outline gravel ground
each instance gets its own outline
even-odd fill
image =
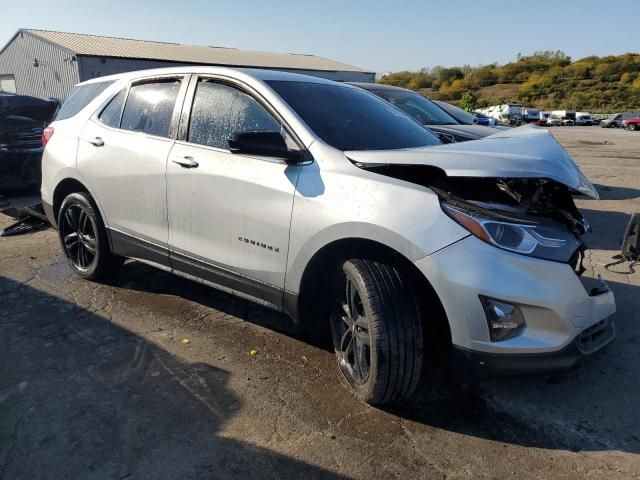
[[[613,289],[618,303],[616,342],[575,370],[563,375],[493,380],[462,389],[437,373],[426,379],[414,399],[390,410],[375,409],[358,402],[339,382],[330,349],[296,329],[280,314],[136,262],[129,262],[117,278],[107,283],[90,283],[74,277],[60,254],[54,230],[0,239],[0,479],[285,478],[483,478],[626,479],[640,477],[640,387],[640,274],[615,274],[602,268],[618,249],[630,213],[640,211],[640,134],[596,127],[565,127],[552,130],[601,192],[601,201],[581,199],[577,202],[596,231],[591,236],[587,276],[602,275]],[[0,215],[0,229],[11,221]]]

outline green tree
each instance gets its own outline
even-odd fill
[[[470,111],[475,110],[478,106],[478,98],[472,91],[468,90],[463,93],[460,102],[460,107],[465,110]]]

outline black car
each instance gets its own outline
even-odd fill
[[[58,101],[45,100],[29,96],[9,94],[1,94],[0,99],[0,191],[18,190],[32,188],[39,188],[41,179],[42,131],[47,124],[51,122],[59,106]]]
[[[473,124],[463,124],[434,102],[414,91],[398,87],[380,84],[366,83],[351,83],[382,98],[406,113],[427,128],[435,133],[447,144],[452,139],[457,142],[476,140],[500,132],[497,128]]]

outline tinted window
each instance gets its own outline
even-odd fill
[[[280,132],[281,126],[254,98],[241,91],[229,86],[201,79],[197,86],[193,103],[188,138],[189,142],[225,149],[228,149],[228,138],[233,133],[248,131],[273,131]]]
[[[62,120],[70,118],[74,116],[87,106],[92,100],[106,89],[114,81],[105,81],[76,86],[62,106],[56,117],[56,120]]]
[[[120,122],[122,110],[126,93],[126,89],[119,92],[108,104],[103,110],[98,118],[107,126],[118,128],[120,126]]]
[[[439,144],[438,138],[404,113],[378,97],[359,88],[329,84],[286,81],[268,81],[268,83],[292,108],[322,140],[336,148],[343,150],[381,150],[411,148]]]
[[[369,90],[373,93],[386,100],[406,113],[419,122],[424,125],[446,125],[457,124],[457,121],[446,112],[431,101],[423,96],[417,93],[399,90]]]
[[[455,106],[445,102],[439,101],[438,105],[454,118],[461,124],[471,125],[477,122],[476,118],[470,113]]]
[[[122,115],[121,128],[151,135],[168,137],[173,112],[180,85],[180,80],[172,79],[164,81],[134,85],[130,88],[125,107]]]

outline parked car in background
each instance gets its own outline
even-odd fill
[[[4,93],[0,94],[0,193],[10,191],[36,189],[40,187],[41,179],[42,133],[44,128],[52,121],[59,106],[59,102],[52,100],[44,100],[36,97]]]
[[[497,122],[497,119],[488,116],[482,113],[476,112],[469,112],[477,118],[477,125],[490,126],[496,126]]]
[[[390,103],[410,116],[424,126],[439,135],[444,143],[450,143],[452,139],[456,142],[475,140],[500,132],[498,128],[479,125],[475,123],[462,124],[448,112],[433,101],[414,91],[398,87],[369,83],[351,83],[360,88],[366,90]],[[463,112],[476,120],[474,116]]]
[[[640,130],[640,116],[636,116],[638,117],[634,117],[623,120],[623,127],[630,131],[635,131]]]
[[[296,323],[332,337],[338,370],[355,396],[371,404],[389,404],[413,393],[426,363],[446,362],[467,380],[502,374],[529,373],[568,368],[607,345],[615,338],[613,294],[604,281],[594,281],[579,275],[587,223],[572,201],[574,191],[596,198],[598,192],[548,131],[526,127],[506,130],[488,139],[442,146],[437,137],[389,103],[354,86],[308,76],[275,71],[194,66],[125,73],[91,80],[76,87],[53,123],[44,132],[42,199],[49,220],[58,230],[60,245],[72,271],[84,279],[96,279],[116,271],[127,256],[287,313]]]
[[[547,121],[551,114],[550,112],[546,111],[540,111],[539,114],[539,120],[538,125],[542,126],[546,126],[547,125]]]
[[[575,124],[576,116],[576,112],[571,110],[557,110],[551,112],[553,116],[560,118],[562,126],[572,126]]]
[[[622,127],[623,121],[627,119],[635,117],[640,116],[640,113],[636,112],[627,112],[623,113],[613,114],[599,123],[602,128],[615,128]]]
[[[532,123],[539,124],[540,118],[540,110],[538,109],[528,107],[522,109],[522,118],[524,123]]]
[[[545,125],[549,127],[561,126],[564,124],[563,123],[562,119],[558,116],[552,113],[546,118],[546,122]]]
[[[588,112],[576,112],[575,117],[575,125],[587,126],[591,126],[593,123],[592,117],[590,113]]]
[[[519,125],[522,123],[524,107],[521,104],[515,103],[497,105],[475,110],[478,112],[497,119],[497,121],[507,125]]]

